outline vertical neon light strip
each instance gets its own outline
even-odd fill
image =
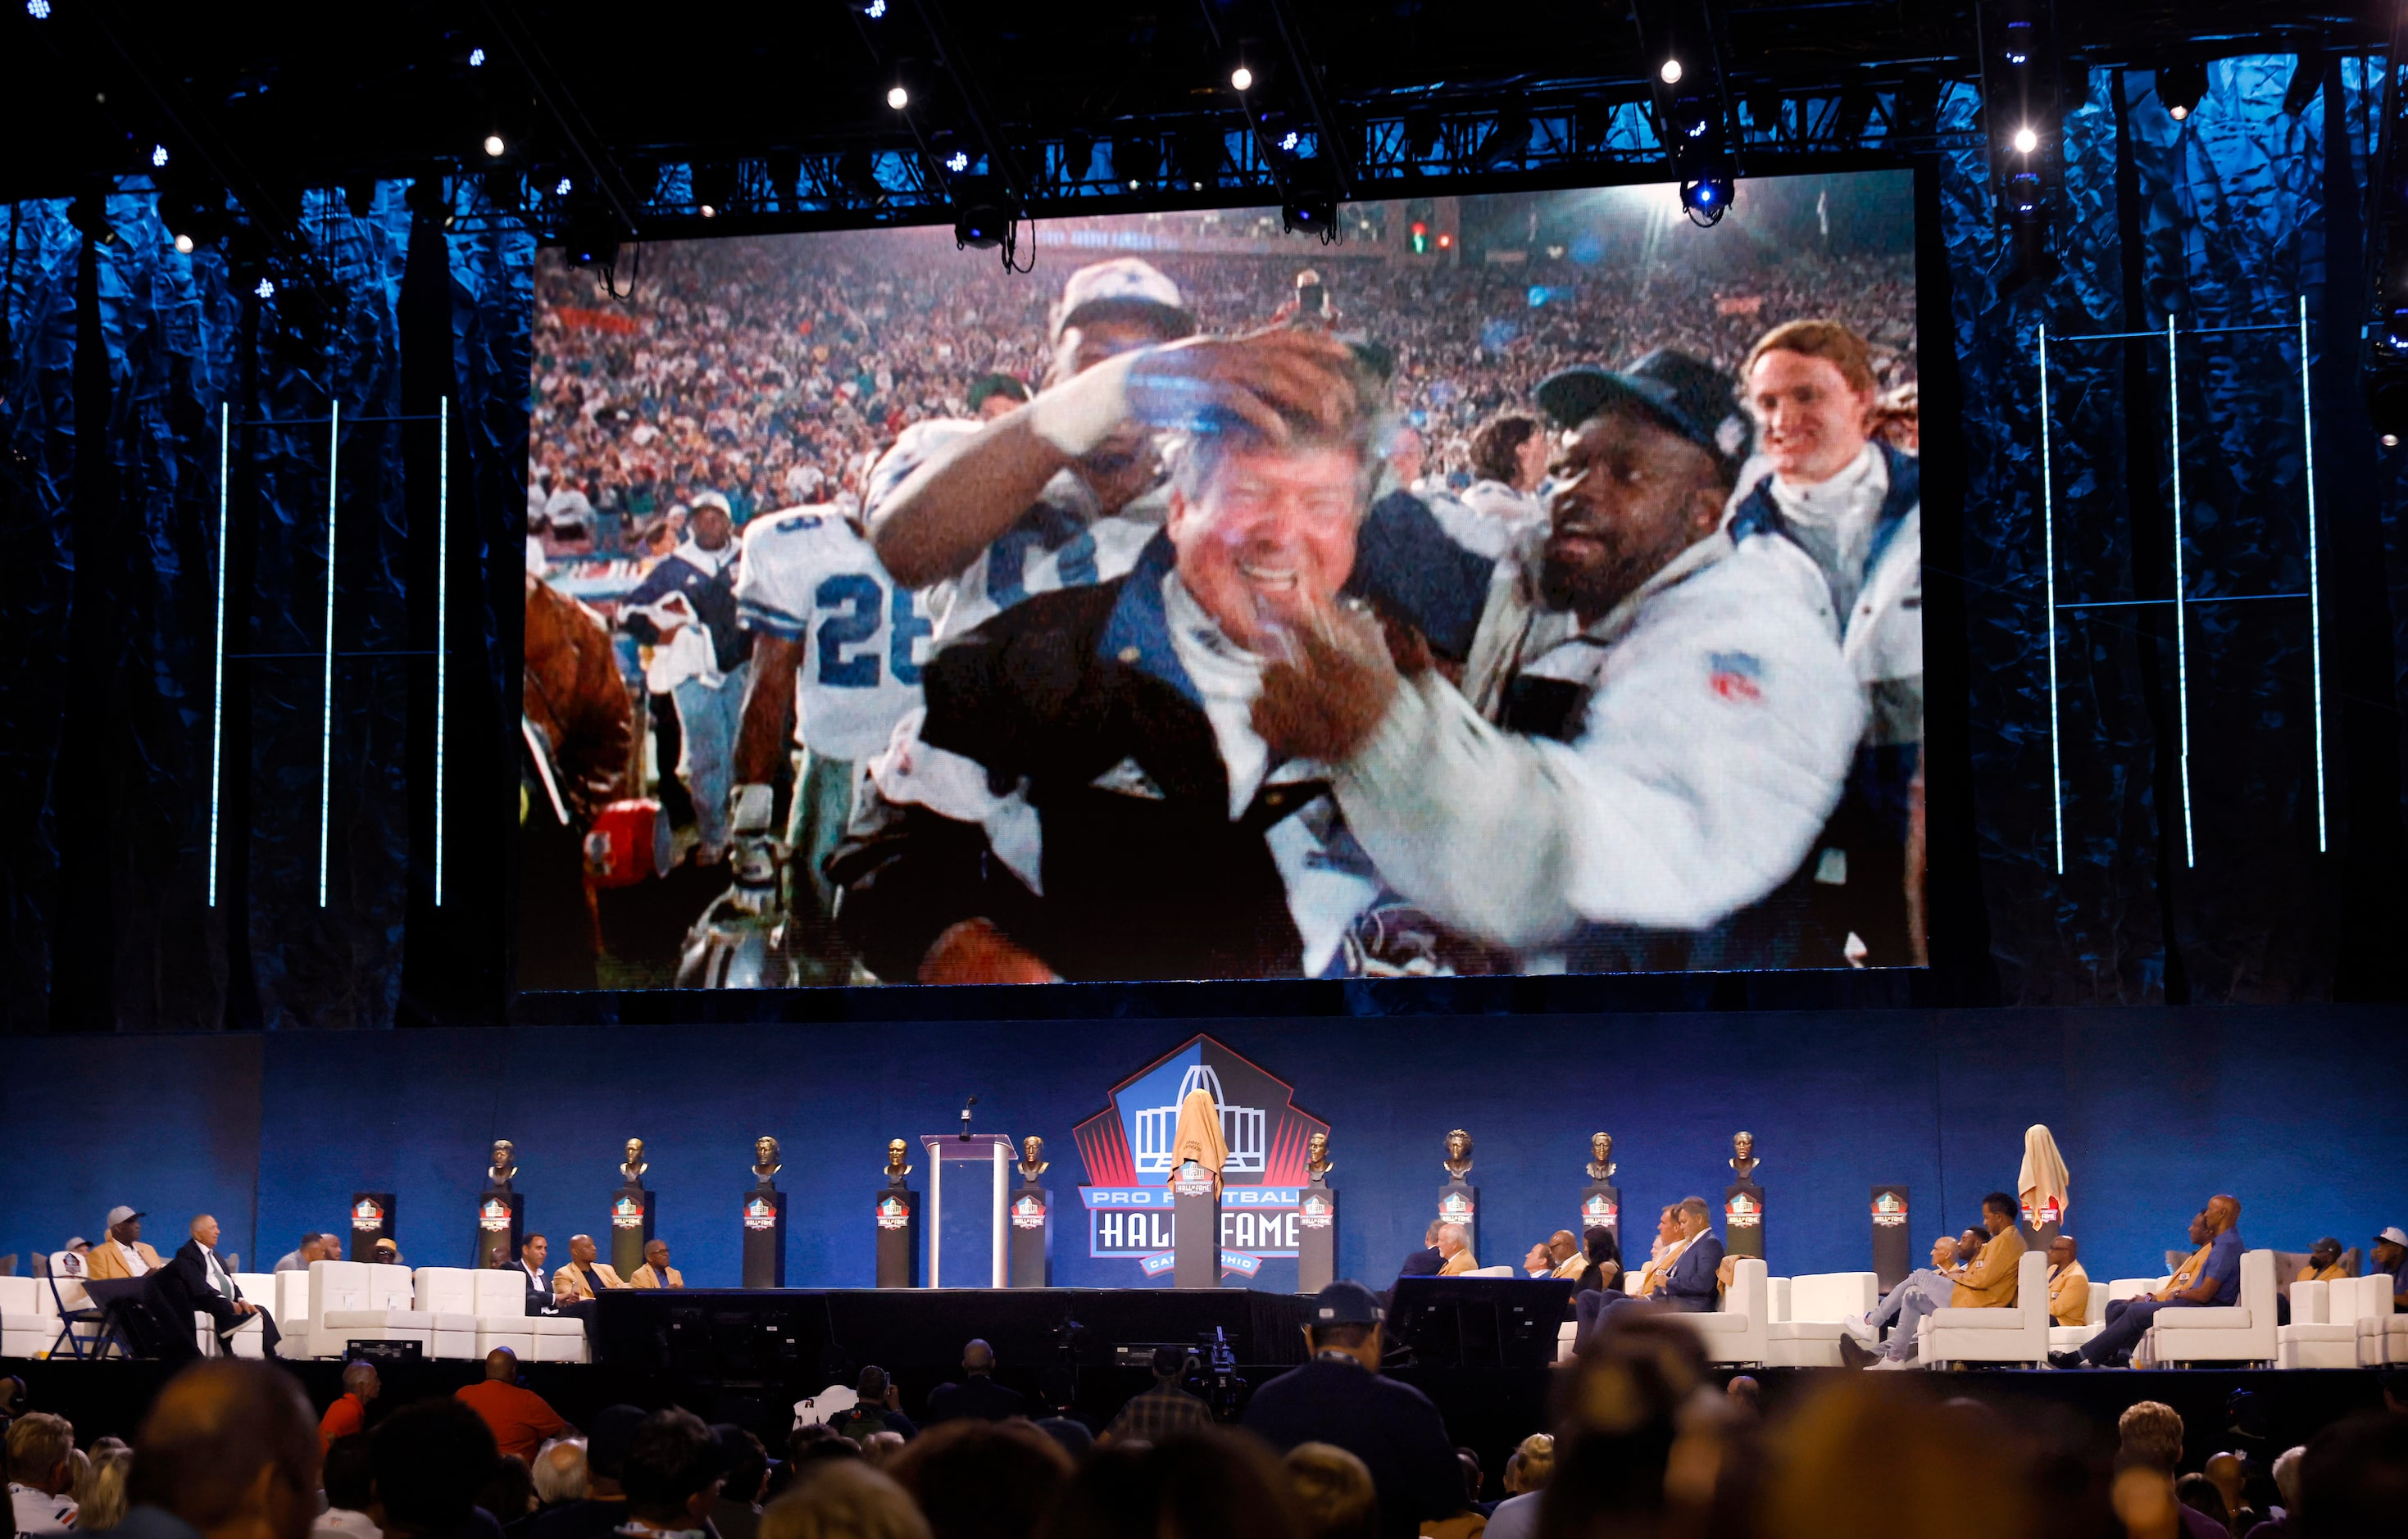
[[[334,669],[334,613],[337,570],[337,519],[339,434],[339,401],[330,401],[329,492],[326,529],[326,579],[323,630],[322,756],[321,776],[321,825],[318,856],[318,904],[321,908],[327,906],[330,818],[331,750],[334,718],[333,675]]]
[[[2301,293],[2299,303],[2307,520],[2314,734],[2319,853],[2328,850],[2327,796],[2322,703],[2319,559],[2307,298]]]
[[[2046,334],[2044,322],[2038,329],[2041,445],[2042,463],[2044,590],[2046,608],[2049,739],[2054,819],[2056,874],[2063,875],[2063,803],[2058,736],[2057,626],[2054,597],[2053,484]]]
[[[437,577],[437,692],[435,726],[433,904],[439,908],[443,904],[444,851],[444,805],[448,665],[448,398],[441,399],[438,426],[437,525],[438,565]]]
[[[222,404],[220,475],[220,517],[217,545],[218,563],[213,655],[213,712],[207,887],[208,906],[214,908],[217,903],[222,779],[225,606],[226,603],[231,403]]]
[[[2186,868],[2196,867],[2188,759],[2186,643],[2180,455],[2177,348],[2174,318],[2170,314],[2167,324],[2170,430],[2170,459],[2172,467],[2174,606],[2177,651],[2178,758]]]

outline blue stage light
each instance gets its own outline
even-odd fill
[[[50,0],[26,0],[25,8],[28,16],[36,21],[47,20],[51,14],[52,9]]]
[[[970,164],[969,158],[965,151],[956,150],[945,163],[947,169],[956,174],[967,173]]]
[[[164,168],[169,162],[169,151],[164,144],[154,144],[150,159],[153,168]]]
[[[273,298],[276,292],[276,286],[271,278],[263,277],[254,290],[256,296],[262,300],[268,300]]]
[[[569,195],[573,189],[572,179],[566,177],[562,177],[557,182],[553,190],[555,196],[565,197]]]
[[[1298,147],[1300,142],[1299,135],[1292,129],[1278,141],[1280,149],[1284,151],[1294,152]]]
[[[486,61],[486,51],[480,47],[471,49],[467,61],[470,67],[481,67]]]

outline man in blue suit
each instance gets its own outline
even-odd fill
[[[1678,1252],[1656,1269],[1660,1280],[1649,1296],[1679,1312],[1713,1312],[1718,1296],[1717,1275],[1726,1248],[1711,1231],[1711,1210],[1703,1198],[1691,1195],[1678,1204],[1677,1215],[1684,1233]]]

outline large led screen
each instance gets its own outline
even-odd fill
[[[518,950],[520,986],[538,989],[1488,975],[1919,965],[1922,962],[1922,654],[1913,198],[1908,173],[1749,180],[1717,226],[1696,228],[1669,186],[1513,193],[1347,207],[1337,243],[1283,234],[1277,210],[1167,213],[1044,222],[1020,238],[1020,272],[932,227],[655,244],[622,254],[611,284],[543,253],[534,324]]]

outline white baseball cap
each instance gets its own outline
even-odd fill
[[[1082,267],[1069,277],[1055,310],[1052,332],[1056,338],[1069,325],[1108,318],[1138,320],[1159,329],[1167,341],[1193,335],[1197,325],[1176,284],[1148,262],[1125,256]]]
[[[2401,1226],[2386,1226],[2375,1235],[2376,1242],[2386,1242],[2408,1247],[2408,1233],[2403,1233]]]
[[[147,1216],[128,1206],[121,1204],[110,1209],[107,1215],[106,1223],[107,1227],[112,1228],[127,1220]]]
[[[732,518],[732,506],[724,495],[716,492],[704,492],[695,495],[688,506],[688,518],[706,508],[713,508]]]

